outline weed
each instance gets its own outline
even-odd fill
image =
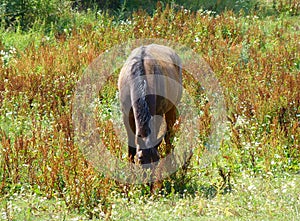
[[[294,195],[298,181],[287,182],[279,178],[283,174],[291,174],[298,173],[300,169],[300,132],[299,31],[297,20],[292,17],[260,17],[256,13],[245,16],[226,11],[217,15],[202,11],[193,12],[174,6],[158,7],[150,17],[145,11],[136,11],[129,20],[115,23],[114,18],[105,13],[97,13],[73,14],[74,23],[67,22],[53,31],[24,32],[20,30],[11,33],[1,29],[0,92],[0,190],[3,196],[23,195],[22,187],[29,186],[29,192],[48,199],[62,201],[64,209],[69,208],[90,218],[102,218],[109,217],[116,219],[135,217],[159,217],[159,215],[148,211],[157,211],[161,207],[177,217],[185,217],[184,211],[180,207],[186,206],[191,209],[186,216],[208,216],[212,214],[216,217],[239,216],[243,214],[249,218],[253,212],[258,220],[265,214],[269,217],[275,216],[282,209],[281,217],[285,218],[299,215],[299,199]],[[184,87],[194,99],[199,111],[199,134],[192,158],[189,163],[165,181],[165,189],[156,201],[148,196],[150,190],[143,186],[127,186],[105,177],[100,173],[87,161],[74,141],[74,129],[72,125],[72,98],[77,80],[81,77],[83,71],[99,54],[117,44],[128,41],[133,38],[162,38],[188,45],[205,59],[213,69],[223,89],[227,107],[228,129],[215,160],[204,168],[200,166],[201,159],[205,152],[205,143],[210,132],[211,113],[209,101],[201,88],[201,84],[194,83],[189,73],[184,73]],[[127,151],[114,135],[114,128],[110,121],[114,117],[116,101],[116,78],[117,72],[113,77],[107,81],[99,96],[99,103],[95,112],[99,113],[98,125],[101,137],[111,153],[124,160]],[[3,206],[6,219],[12,219],[16,213],[9,198],[5,198]],[[24,219],[30,217],[34,211],[24,214]],[[280,195],[285,201],[273,200]],[[292,195],[293,201],[286,200]],[[234,204],[230,204],[228,199],[233,200]],[[270,187],[274,182],[275,188]]]

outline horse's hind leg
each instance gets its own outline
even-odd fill
[[[174,134],[173,125],[175,124],[177,116],[177,111],[176,106],[173,106],[166,114],[165,112],[165,117],[167,126],[167,130],[164,139],[165,139],[166,147],[166,155],[170,153],[173,148],[171,141],[173,138]]]

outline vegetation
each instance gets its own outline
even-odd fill
[[[266,3],[259,1],[253,5],[248,1],[234,1],[245,7],[237,8],[219,6],[218,0],[210,11],[208,5],[197,11],[191,6],[192,11],[179,6],[180,1],[171,1],[171,5],[158,3],[151,13],[139,9],[129,16],[125,13],[132,10],[130,1],[124,2],[110,12],[98,11],[96,6],[89,10],[75,10],[72,1],[3,1],[1,5],[2,18],[0,47],[1,53],[0,72],[0,197],[1,219],[8,220],[65,219],[69,220],[98,219],[136,219],[140,220],[168,218],[177,219],[195,219],[200,216],[205,220],[224,218],[242,220],[257,219],[297,220],[300,216],[300,175],[300,107],[299,2],[282,0]],[[198,106],[204,114],[199,115],[202,128],[199,132],[200,139],[189,166],[184,170],[180,170],[164,181],[164,191],[155,195],[149,195],[149,187],[141,185],[124,185],[108,178],[96,171],[82,155],[74,140],[72,124],[72,98],[76,82],[90,63],[100,54],[114,46],[136,38],[161,38],[187,45],[202,56],[211,66],[222,86],[227,105],[228,131],[222,142],[219,153],[213,162],[204,169],[199,167],[210,122],[209,103]],[[110,106],[115,97],[116,87],[116,77],[109,79],[103,93],[100,113],[108,113],[105,123],[101,122],[101,132],[111,135]],[[105,143],[115,154],[121,151],[115,136],[107,136]],[[191,91],[195,97],[200,97],[196,91]]]

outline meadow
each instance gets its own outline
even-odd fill
[[[151,13],[138,9],[129,17],[124,6],[114,13],[96,10],[77,11],[69,9],[62,13],[59,21],[55,20],[57,15],[34,21],[27,26],[16,19],[8,22],[2,18],[0,34],[0,167],[0,220],[150,220],[298,220],[300,216],[300,46],[299,3],[295,1],[273,1],[268,3],[259,0],[257,5],[237,11],[231,10],[189,10],[173,3],[169,5],[157,4]],[[210,65],[222,87],[227,109],[226,133],[223,138],[218,153],[206,168],[199,166],[205,151],[205,144],[210,132],[211,113],[209,101],[203,102],[205,96],[198,85],[185,75],[184,86],[195,99],[199,109],[199,129],[193,155],[187,167],[179,170],[164,181],[164,188],[156,194],[151,194],[148,185],[126,185],[109,178],[95,169],[85,157],[74,140],[74,130],[72,122],[72,101],[76,84],[90,63],[100,55],[114,46],[135,39],[163,39],[186,45],[200,55]],[[112,153],[121,158],[127,152],[119,144],[112,127],[112,104],[116,96],[118,71],[107,80],[99,99],[99,134],[104,137],[103,141]],[[32,17],[23,17],[31,22]]]

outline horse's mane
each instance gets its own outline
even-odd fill
[[[146,73],[144,65],[144,59],[146,55],[145,48],[146,47],[141,47],[140,53],[136,56],[133,58],[134,62],[131,69],[131,79],[133,83],[133,87],[131,89],[131,96],[133,107],[134,114],[138,124],[138,127],[143,130],[144,130],[143,134],[141,134],[141,136],[146,137],[150,132],[151,131],[146,129],[149,122],[151,118],[151,116],[148,104],[146,100],[147,90],[147,82],[145,77]]]

